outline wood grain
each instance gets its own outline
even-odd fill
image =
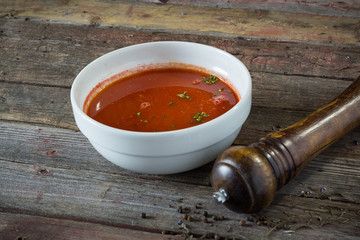
[[[360,47],[304,45],[297,43],[281,43],[269,41],[249,41],[239,38],[229,38],[178,34],[158,33],[131,31],[123,29],[106,27],[100,28],[65,25],[19,20],[0,19],[0,30],[2,34],[2,40],[0,44],[1,70],[0,78],[9,81],[29,81],[46,84],[55,84],[61,86],[70,86],[74,77],[83,67],[96,58],[110,51],[133,44],[154,41],[175,40],[197,42],[217,47],[226,51],[237,57],[253,72],[277,73],[288,76],[305,76],[344,79],[348,80],[356,78],[360,73],[360,64],[357,60],[360,52]]]
[[[224,237],[243,236],[247,240],[252,234],[265,235],[271,227],[263,224],[260,228],[238,226],[238,222],[252,215],[233,213],[210,201],[212,189],[208,184],[207,176],[199,177],[204,174],[204,168],[199,169],[182,174],[162,176],[139,174],[120,169],[100,157],[88,144],[81,133],[70,130],[19,124],[1,123],[0,139],[13,139],[0,147],[0,163],[2,171],[0,186],[2,194],[0,201],[1,211],[34,215],[67,220],[82,221],[104,225],[160,233],[165,230],[179,234],[183,232],[176,223],[183,218],[177,210],[179,206],[188,207],[193,221],[183,221],[195,236],[201,236],[207,233],[222,233]],[[358,185],[359,177],[356,170],[360,167],[358,159],[321,156],[310,164],[301,175],[281,191],[270,208],[252,217],[255,218],[266,218],[268,222],[285,221],[288,229],[294,230],[301,236],[321,233],[326,238],[335,238],[349,232],[356,233],[359,210],[360,189]],[[203,223],[201,219],[204,211],[217,216],[224,216],[227,220],[215,221],[209,216],[209,223]],[[286,231],[274,231],[274,236],[287,236]],[[301,191],[311,191],[307,197],[301,197]],[[317,220],[319,216],[328,222],[323,225]],[[327,232],[329,228],[340,225],[336,231]],[[147,219],[140,218],[142,212],[146,213]],[[311,232],[308,227],[317,230]],[[249,221],[250,226],[256,225]],[[231,226],[231,232],[226,231]],[[9,146],[16,146],[9,150]],[[327,188],[321,192],[322,187]],[[340,221],[346,221],[343,225]]]
[[[38,20],[45,20],[65,23],[70,22],[80,24],[86,24],[94,26],[101,25],[113,25],[136,29],[147,29],[153,31],[164,31],[178,33],[191,33],[197,35],[202,34],[218,36],[231,36],[236,37],[240,36],[250,39],[260,39],[264,38],[269,40],[297,42],[310,41],[317,43],[328,43],[348,45],[358,45],[360,38],[358,27],[360,19],[356,18],[325,16],[313,15],[296,13],[247,10],[241,9],[218,8],[205,6],[187,5],[155,4],[138,2],[134,3],[119,1],[106,1],[93,0],[89,1],[59,1],[55,2],[51,1],[1,1],[0,6],[0,15],[5,16],[27,18],[34,18]]]
[[[303,112],[302,116],[305,116],[319,107],[331,101],[333,96],[340,92],[351,83],[347,81],[336,80],[328,81],[328,85],[323,85],[322,83],[310,78],[298,77],[290,79],[281,75],[261,74],[258,75],[254,73],[253,76],[254,85],[253,94],[253,112],[256,108],[256,115],[249,118],[260,118],[255,122],[264,126],[255,126],[261,131],[265,131],[270,128],[265,126],[280,126],[284,127],[300,119],[296,118],[284,119],[279,123],[278,117],[281,112],[290,111],[298,111]],[[29,122],[37,124],[44,124],[73,129],[77,129],[74,122],[72,110],[70,102],[70,89],[53,86],[49,86],[3,82],[0,91],[1,96],[0,119],[12,121]],[[266,107],[269,109],[280,109],[278,113],[267,118],[261,117]],[[309,85],[313,91],[305,91]],[[319,92],[315,90],[320,88],[324,91]],[[268,98],[274,99],[269,103]],[[303,81],[301,85],[296,81]]]
[[[119,235],[124,239],[138,240],[147,239],[164,239],[169,238],[177,240],[178,239],[183,239],[183,235],[180,233],[157,233],[135,230],[125,228],[109,226],[93,223],[79,221],[58,219],[46,217],[42,217],[22,214],[11,214],[2,212],[0,215],[0,233],[4,239],[46,239],[61,240],[66,239],[70,240],[81,239],[100,239],[114,240],[119,239]]]
[[[102,171],[113,173],[120,171],[125,175],[135,175],[137,174],[121,169],[103,159],[92,147],[84,136],[80,132],[67,129],[60,129],[43,126],[34,126],[28,125],[3,123],[1,126],[1,138],[3,142],[1,149],[1,155],[5,159],[21,163],[36,162],[40,165],[45,164],[54,167],[60,167],[66,169],[81,170]],[[346,148],[343,152],[338,153],[338,156],[334,156],[329,153],[321,156],[320,161],[325,161],[327,164],[332,157],[339,159],[340,163],[335,164],[337,167],[341,163],[341,159],[347,160],[351,158],[354,166],[347,167],[341,167],[350,171],[354,167],[356,168],[356,158],[359,151],[358,147],[352,142],[342,142],[342,144],[340,139],[339,146],[334,147],[340,150]],[[173,178],[177,181],[182,182],[195,183],[205,186],[209,186],[209,181],[208,176],[210,172],[211,163],[193,175],[190,171],[182,181],[183,174],[179,174],[164,176],[158,176],[154,179],[166,179]],[[205,172],[199,176],[195,178],[201,171]],[[11,139],[11,141],[6,141],[6,139]],[[345,153],[350,151],[350,155]],[[53,160],[53,165],[49,165]],[[344,173],[345,176],[350,173]],[[25,153],[26,157],[23,156]]]
[[[334,1],[330,2],[325,0],[310,1],[282,0],[273,1],[253,0],[205,0],[171,0],[167,1],[155,0],[140,0],[143,2],[147,2],[167,4],[178,4],[202,6],[206,6],[226,8],[230,8],[251,9],[261,11],[263,10],[268,11],[295,12],[296,13],[307,13],[321,15],[336,16],[359,17],[360,13],[360,3],[355,1],[348,0],[342,1]]]
[[[210,45],[227,51],[241,60],[250,70],[253,80],[253,107],[250,115],[234,144],[247,145],[272,131],[289,126],[330,101],[347,87],[360,73],[359,17],[357,3],[349,1],[335,2],[330,5],[324,2],[298,1],[203,1],[172,0],[168,1],[47,1],[0,1],[0,237],[6,239],[24,238],[31,239],[61,239],[98,238],[159,239],[213,238],[233,239],[357,239],[360,234],[359,144],[360,129],[356,129],[337,142],[310,163],[299,176],[281,190],[270,207],[256,215],[236,214],[211,201],[212,190],[209,180],[212,163],[185,173],[170,175],[150,175],[135,173],[119,168],[101,157],[78,130],[73,119],[69,96],[71,84],[77,73],[92,60],[112,50],[138,43],[166,40],[192,41]],[[179,205],[184,207],[193,220],[184,220],[178,210]],[[208,223],[203,223],[204,211],[208,213]],[[214,220],[211,216],[224,216],[225,220]],[[240,220],[245,220],[245,226],[238,225]],[[146,218],[141,218],[141,213],[146,213]],[[181,220],[185,225],[176,224]]]
[[[6,103],[1,106],[0,117],[5,120],[26,121],[76,129],[73,121],[69,99],[69,91],[71,84],[77,73],[88,63],[97,57],[116,48],[152,40],[166,40],[172,37],[185,41],[194,41],[219,47],[239,57],[249,69],[252,74],[254,85],[253,103],[254,107],[277,109],[288,111],[295,110],[309,113],[328,102],[350,84],[349,80],[360,74],[360,67],[358,59],[360,49],[356,47],[349,47],[345,50],[343,47],[313,46],[308,47],[300,44],[284,44],[269,42],[253,42],[240,39],[209,37],[196,37],[185,35],[156,34],[109,28],[91,28],[58,24],[52,24],[18,20],[4,20],[1,28],[4,37],[0,43],[0,79],[3,83],[1,102]],[[275,115],[272,119],[264,120],[267,125],[277,121]],[[280,125],[285,126],[294,122],[290,120]],[[120,46],[116,39],[125,39]],[[91,47],[92,51],[84,55],[87,49]],[[25,100],[18,96],[26,96]],[[274,100],[269,102],[269,97]]]

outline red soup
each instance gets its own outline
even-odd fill
[[[233,107],[240,99],[228,85],[216,76],[199,71],[190,69],[168,68],[152,69],[138,72],[112,82],[102,89],[93,97],[89,99],[85,110],[86,114],[97,121],[109,126],[125,130],[145,132],[164,131],[176,130],[190,127],[207,122],[223,114]]]

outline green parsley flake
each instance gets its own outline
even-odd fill
[[[168,105],[169,106],[173,105],[175,103],[173,102],[169,102]]]
[[[188,94],[187,96],[187,91],[183,92],[185,93],[177,94],[178,97],[188,99],[186,100],[191,100],[191,98]]]
[[[209,114],[204,113],[206,112],[200,112],[202,113],[198,112],[192,117],[198,122],[201,122],[204,116],[205,117],[209,117]]]
[[[140,117],[141,113],[142,112],[137,112],[136,116],[139,117]]]
[[[214,84],[219,80],[216,76],[212,75],[207,76],[209,77],[203,77],[202,79],[205,83],[210,84]]]

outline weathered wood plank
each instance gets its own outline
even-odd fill
[[[156,233],[134,230],[126,228],[108,226],[99,224],[79,221],[59,219],[21,214],[15,214],[0,212],[0,235],[2,240],[27,239],[43,239],[62,240],[67,239],[67,240],[90,239],[105,239],[109,240],[126,239],[132,240],[153,239],[183,239],[183,235],[179,233],[170,235],[169,233]]]
[[[106,1],[92,0],[90,1],[30,1],[1,1],[0,6],[0,15],[5,16],[27,18],[27,17],[64,23],[69,22],[81,24],[102,25],[112,25],[138,29],[148,29],[152,31],[166,31],[197,34],[242,36],[242,37],[259,39],[263,38],[278,41],[310,41],[316,43],[328,43],[350,45],[359,45],[360,36],[358,26],[359,18],[336,17],[280,12],[274,12],[237,9],[219,8],[203,6],[162,4],[155,4],[138,2],[134,3],[118,1]]]
[[[346,88],[351,82],[347,81],[326,79],[327,84],[322,83],[326,80],[317,80],[316,78],[296,77],[288,78],[290,77],[274,74],[258,73],[253,73],[253,107],[282,110],[280,111],[299,111],[309,113],[328,103]],[[73,119],[73,115],[70,100],[70,88],[64,87],[14,83],[8,82],[3,82],[0,91],[1,98],[0,113],[0,119],[12,121],[18,121],[52,125],[66,128],[77,129]],[[281,113],[277,113],[271,117],[263,118],[263,124],[274,124]],[[296,122],[289,118],[286,125],[280,124],[284,127]],[[264,130],[257,126],[260,131]],[[273,99],[269,103],[269,99]],[[257,113],[258,117],[261,113]]]
[[[115,43],[115,38],[135,32],[125,32],[108,29],[93,28],[93,35],[86,34],[87,30],[77,27],[54,24],[50,28],[48,24],[29,24],[27,21],[5,21],[5,41],[1,41],[0,65],[1,69],[0,81],[4,81],[1,101],[8,104],[2,104],[1,118],[8,120],[25,121],[50,124],[62,127],[74,128],[69,100],[69,88],[77,72],[91,60],[110,50],[103,41],[107,38],[102,36],[110,31],[116,35],[106,41]],[[327,67],[315,60],[320,54],[315,47],[309,50],[309,54],[302,53],[307,49],[295,46],[290,58],[282,59],[284,47],[277,43],[265,43],[253,46],[249,45],[240,46],[249,42],[244,40],[226,41],[215,38],[200,38],[194,39],[202,42],[221,47],[237,56],[247,65],[252,73],[254,82],[254,106],[262,107],[312,111],[324,104],[343,90],[350,82],[318,78],[305,75],[317,75],[322,77],[326,74],[341,77],[356,77],[360,72],[360,66],[357,60],[360,53],[352,48],[343,53],[340,49],[329,58],[338,60],[326,61],[325,51],[330,52],[330,48],[323,48],[323,62]],[[146,33],[136,34],[132,37],[138,37],[138,43],[153,37],[163,40],[169,37],[169,34],[157,35]],[[58,33],[63,31],[75,34],[73,42],[83,43],[77,46],[63,39],[63,35]],[[311,58],[315,65],[300,67],[299,71],[294,71],[297,61],[301,62],[300,66],[305,65],[311,52],[315,53]],[[342,66],[343,72],[333,66],[341,64],[342,59],[351,59],[349,68]],[[84,56],[84,51],[90,47],[94,50]],[[179,35],[182,40],[188,40],[189,36],[185,35]],[[42,40],[42,34],[46,35],[45,39],[51,36],[51,40]],[[14,82],[18,85],[10,85],[5,82]],[[21,86],[20,83],[29,83],[29,86]],[[310,70],[311,68],[320,69],[320,72]],[[297,58],[298,54],[303,56],[301,61]],[[274,99],[269,106],[268,98]],[[131,36],[125,44],[130,44]],[[58,90],[51,87],[60,86]],[[33,34],[38,28],[38,34]],[[58,110],[63,114],[58,116]],[[270,72],[282,74],[268,74]],[[19,32],[25,36],[20,37]],[[259,50],[261,55],[256,55]],[[283,71],[287,71],[284,77]],[[43,85],[38,89],[37,85]],[[318,89],[323,89],[319,93]],[[27,99],[22,99],[25,95]],[[11,24],[15,22],[19,24]]]
[[[177,175],[161,176],[130,173],[115,167],[108,163],[97,165],[99,161],[93,161],[92,151],[82,152],[87,158],[78,155],[88,147],[82,148],[86,143],[81,135],[70,130],[42,127],[41,131],[35,126],[1,123],[1,139],[6,138],[10,145],[19,147],[11,153],[5,145],[1,146],[0,164],[2,171],[0,185],[0,201],[1,211],[88,222],[117,227],[141,230],[147,232],[157,232],[168,231],[180,234],[183,230],[176,223],[183,218],[177,210],[180,205],[189,209],[188,215],[192,216],[192,221],[182,220],[192,235],[199,236],[209,233],[218,233],[224,237],[242,237],[252,239],[252,236],[265,236],[273,226],[283,221],[284,225],[270,235],[281,239],[289,236],[288,229],[295,240],[305,237],[315,240],[319,234],[328,239],[346,238],[355,239],[358,232],[359,206],[359,177],[357,173],[360,166],[357,159],[345,158],[337,158],[322,156],[313,161],[295,180],[279,192],[273,204],[267,209],[252,217],[258,220],[260,226],[247,220],[247,227],[239,226],[239,221],[252,215],[234,213],[212,202],[210,198],[212,190],[210,186],[202,184],[202,178],[196,178],[204,168]],[[201,220],[204,210],[209,213],[209,223],[205,223]],[[54,142],[58,142],[54,152],[46,154],[49,144],[54,146]],[[211,215],[224,216],[225,220],[213,221]],[[43,154],[35,153],[29,149],[42,147]],[[79,158],[72,158],[66,165],[67,157],[75,152]],[[300,191],[311,191],[307,197],[300,197]],[[186,174],[193,175],[192,182],[185,182],[190,179]],[[147,218],[141,218],[141,213],[146,213]],[[45,142],[50,138],[54,139],[52,143]]]
[[[1,103],[0,108],[0,119],[7,120],[47,124],[60,127],[76,129],[74,122],[70,100],[70,89],[68,88],[51,87],[31,85],[1,83],[2,87],[0,89],[0,99]]]
[[[249,144],[268,133],[277,129],[286,127],[300,120],[313,111],[329,102],[349,85],[350,82],[338,80],[327,80],[328,84],[324,85],[321,83],[325,80],[320,80],[302,77],[295,77],[291,79],[280,75],[261,73],[257,74],[253,73],[254,86],[253,95],[253,108],[248,120],[245,124],[241,133],[234,144]],[[0,113],[0,119],[10,121],[15,121],[49,125],[77,130],[78,129],[74,121],[69,97],[70,89],[68,88],[57,87],[3,82],[0,91],[1,98]],[[359,130],[356,130],[337,143],[337,147],[332,149],[333,153],[337,152],[337,156],[344,154],[359,153],[357,149],[352,149],[355,140],[359,138]],[[268,99],[273,99],[269,103]]]
[[[180,4],[189,4],[199,6],[208,6],[226,8],[234,8],[277,11],[285,12],[306,13],[321,15],[335,16],[360,17],[360,3],[355,1],[350,0],[340,1],[331,1],[331,2],[324,0],[309,1],[283,0],[272,1],[256,0],[205,0],[171,0],[167,1],[155,0],[140,0],[144,2]]]
[[[8,160],[22,163],[37,162],[37,165],[47,165],[51,167],[58,167],[66,169],[88,169],[92,171],[104,171],[110,173],[116,173],[120,172],[125,175],[133,175],[134,173],[119,168],[102,158],[92,147],[85,137],[81,133],[72,130],[52,128],[41,126],[34,126],[17,124],[1,123],[1,128],[0,139],[2,139],[2,144],[0,154],[3,158]],[[329,158],[343,159],[346,163],[347,159],[357,159],[360,154],[360,149],[354,143],[352,134],[359,136],[360,128],[356,131],[352,132],[329,148],[322,156],[319,161],[327,163]],[[183,173],[164,177],[180,181],[195,182],[200,185],[209,186],[208,174],[210,170],[212,163],[194,172],[185,173],[185,179]],[[251,131],[244,128],[239,135],[239,140],[235,143],[251,144],[250,140],[245,135],[251,135]],[[315,169],[313,173],[317,172],[317,166],[314,162]],[[336,162],[334,169],[339,165]],[[349,169],[344,166],[339,168]],[[10,138],[12,141],[5,141]],[[254,141],[258,139],[251,139]]]
[[[122,47],[138,43],[163,40],[173,40],[197,42],[206,44],[221,48],[239,58],[248,68],[251,72],[274,73],[285,75],[291,78],[295,76],[304,76],[343,79],[348,80],[357,78],[360,74],[360,47],[350,47],[318,46],[293,43],[282,43],[262,41],[248,41],[244,39],[232,38],[224,38],[178,34],[140,32],[114,28],[101,28],[74,26],[68,25],[18,20],[0,19],[0,29],[2,36],[0,43],[0,80],[5,81],[20,82],[69,87],[78,72],[86,65],[103,54]]]
[[[18,124],[10,124],[2,123],[0,137],[4,142],[1,148],[1,156],[5,159],[14,162],[29,164],[34,161],[38,164],[32,170],[36,172],[41,165],[46,165],[50,167],[83,171],[87,170],[97,172],[105,172],[113,174],[120,174],[126,176],[136,176],[141,179],[146,179],[145,175],[133,173],[119,168],[102,158],[90,145],[84,136],[79,132],[63,129],[55,129],[43,126],[30,126]],[[352,154],[347,155],[346,152],[339,156],[334,156],[329,153],[323,155],[313,162],[309,168],[308,175],[316,175],[317,178],[324,179],[324,183],[339,181],[332,184],[338,188],[343,187],[343,182],[348,181],[349,187],[355,189],[360,187],[356,183],[358,177],[355,170],[360,166],[356,159],[360,154],[358,145],[352,143],[347,145]],[[153,178],[148,174],[149,180],[162,180],[166,179],[170,181],[180,182],[185,181],[190,184],[194,184],[204,186],[209,186],[209,182],[208,175],[212,164],[197,170],[185,174],[187,180],[180,180],[185,175],[179,174],[164,176],[158,176]],[[360,200],[358,191],[353,197],[347,197],[356,202]],[[330,173],[334,176],[339,176],[344,179],[331,178],[326,179]],[[288,194],[295,194],[300,192],[296,190]],[[206,172],[202,174],[196,178],[200,172]],[[5,141],[5,139],[11,139],[11,141]],[[311,185],[312,180],[307,184]],[[342,146],[340,149],[346,148]],[[324,175],[321,174],[325,171]]]

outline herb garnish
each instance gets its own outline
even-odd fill
[[[210,84],[214,84],[219,80],[216,76],[212,75],[207,76],[209,77],[203,77],[202,79],[205,83]]]
[[[146,120],[141,120],[142,123],[148,123],[148,121]]]
[[[192,117],[198,122],[201,122],[204,116],[205,117],[209,117],[209,114],[204,113],[206,112],[200,112],[202,113],[198,112]]]
[[[219,90],[218,88],[218,92],[220,92],[224,91],[224,88],[220,88]]]
[[[191,100],[191,98],[188,94],[187,96],[187,91],[183,92],[185,93],[177,94],[177,96],[181,98],[185,98],[189,100]]]
[[[171,101],[171,102],[168,103],[168,106],[170,106],[174,104],[175,103]]]
[[[136,116],[139,117],[140,117],[141,113],[142,112],[137,112]]]

